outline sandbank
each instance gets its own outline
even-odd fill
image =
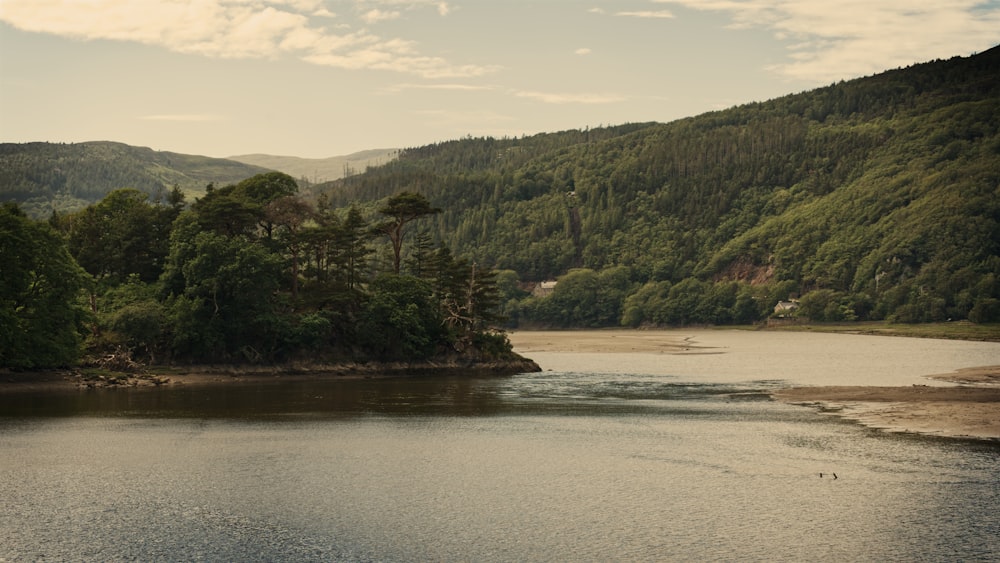
[[[854,386],[813,386],[784,388],[771,394],[778,401],[817,408],[821,413],[835,415],[856,421],[866,426],[892,432],[906,432],[949,437],[1000,440],[1000,366],[985,366],[957,370],[952,373],[926,376],[940,384],[932,386],[915,385],[906,387]],[[528,357],[537,352],[585,353],[684,354],[725,353],[699,344],[698,331],[662,330],[613,330],[565,331],[519,331],[511,334],[510,339],[517,352]]]
[[[856,421],[866,426],[892,432],[906,432],[949,437],[1000,440],[1000,386],[996,383],[1000,370],[1000,366],[962,370],[965,374],[934,376],[939,379],[967,377],[970,371],[981,372],[985,380],[994,381],[974,386],[936,387],[920,386],[904,387],[826,386],[789,388],[773,393],[774,398],[789,403],[817,407],[821,413],[835,415]]]
[[[529,357],[532,353],[541,352],[596,353],[668,353],[703,352],[712,350],[698,344],[691,331],[665,330],[647,330],[610,329],[604,330],[530,331],[512,331],[508,336],[514,348],[519,354]]]

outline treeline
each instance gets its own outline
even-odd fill
[[[491,329],[499,322],[500,297],[495,272],[414,236],[417,223],[442,211],[415,192],[401,192],[384,199],[370,215],[355,207],[336,209],[322,201],[317,207],[300,198],[295,180],[274,171],[219,188],[210,185],[205,196],[186,206],[179,188],[156,202],[137,189],[119,189],[79,212],[52,216],[47,223],[31,219],[15,204],[5,203],[0,211],[0,367],[29,368],[69,365],[79,360],[83,342],[89,356],[125,349],[135,359],[153,363],[264,363],[306,360],[313,362],[418,360],[448,356],[477,360],[510,358],[510,346],[504,334]]]
[[[360,175],[314,188],[337,204],[372,202],[403,186],[416,186],[446,210],[428,221],[431,238],[479,261],[515,273],[525,287],[549,278],[561,280],[551,301],[523,298],[506,305],[512,319],[565,326],[744,322],[766,318],[777,301],[801,295],[800,313],[816,320],[881,319],[910,322],[968,319],[981,323],[1000,319],[1000,47],[975,56],[928,63],[772,100],[663,124],[648,123],[505,139],[471,138],[404,151],[396,161]],[[570,287],[589,271],[597,276],[603,307],[591,308],[581,296],[562,306],[559,286]],[[695,296],[712,306],[676,305]]]
[[[466,138],[402,151],[398,159],[337,182],[306,187],[299,200],[308,208],[283,211],[303,223],[257,219],[249,231],[246,222],[270,206],[243,188],[205,196],[169,224],[170,238],[190,233],[182,248],[196,247],[195,231],[213,232],[227,240],[250,240],[270,256],[283,255],[280,291],[319,311],[340,307],[316,299],[336,283],[349,288],[359,278],[370,292],[377,272],[396,271],[427,280],[439,248],[451,249],[441,260],[467,256],[466,269],[495,268],[500,308],[512,326],[628,326],[758,322],[772,314],[777,301],[798,298],[798,314],[815,320],[1000,321],[1000,47],[974,56],[927,63],[801,93],[663,124],[641,123],[511,138]],[[108,193],[102,175],[124,182],[121,172],[95,172],[110,163],[138,162],[160,178],[207,178],[226,162],[138,149],[122,157],[124,144],[90,143],[74,164],[66,155],[85,147],[41,144],[31,151],[55,151],[47,158],[0,161],[0,188],[21,198],[33,193],[26,178],[39,177],[38,186],[64,186],[52,196],[57,205],[80,203],[76,195]],[[408,230],[409,244],[401,247],[367,240],[360,277],[337,282],[352,259],[324,254],[320,234],[311,230],[333,220],[372,222],[389,199],[405,191],[418,192],[441,208]],[[208,296],[222,280],[186,286],[195,266],[176,267],[173,238],[160,239],[156,280],[138,271],[143,283],[169,284],[155,296],[176,317],[184,294]],[[134,177],[129,185],[152,194],[145,206],[172,210],[170,182],[153,190]],[[21,199],[31,217],[49,217],[53,200]],[[248,356],[283,357],[280,344],[245,350]],[[537,282],[560,280],[551,296],[530,295]],[[73,170],[95,170],[92,188],[69,177]],[[156,350],[180,356],[197,354],[172,341]],[[67,216],[52,221],[73,242]],[[0,159],[22,150],[3,144]],[[87,257],[71,246],[74,258],[86,263]],[[215,185],[240,185],[227,179]]]
[[[200,193],[208,183],[225,184],[234,183],[258,173],[265,173],[266,169],[229,160],[159,151],[112,142],[92,142],[65,144],[39,143],[0,143],[0,200],[15,202],[31,217],[40,218],[48,217],[53,211],[62,212],[76,211],[101,199],[115,188],[130,187],[151,195],[154,199],[165,195],[172,187],[177,186],[189,193]]]

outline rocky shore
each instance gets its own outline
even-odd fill
[[[216,365],[156,366],[124,372],[106,370],[70,369],[35,371],[0,371],[0,393],[67,391],[82,389],[142,387],[168,387],[180,385],[230,384],[277,379],[294,380],[325,378],[376,378],[409,377],[433,374],[453,373],[457,375],[470,373],[502,376],[541,371],[540,367],[532,360],[518,356],[502,360],[477,361],[461,357],[441,358],[418,362],[346,362],[333,364],[297,363],[274,365]]]

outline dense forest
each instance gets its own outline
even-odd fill
[[[238,182],[248,177],[271,170],[230,160],[160,151],[111,142],[91,142],[66,144],[37,142],[33,143],[0,143],[0,201],[17,202],[23,211],[34,218],[46,218],[54,211],[60,212],[77,211],[101,199],[114,189],[130,187],[151,195],[153,199],[162,199],[174,187],[179,187],[191,197],[202,194],[206,185],[212,183],[222,185]]]
[[[967,319],[977,322],[1000,321],[1000,47],[971,57],[934,61],[760,103],[754,103],[664,124],[648,123],[512,138],[467,138],[403,151],[397,160],[353,177],[311,188],[334,205],[373,203],[401,189],[417,190],[445,209],[424,223],[424,236],[512,276],[526,289],[543,280],[559,280],[551,297],[516,295],[503,306],[514,324],[559,326],[665,325],[754,322],[770,316],[778,300],[796,299],[796,315],[818,321],[865,319],[913,322]]]
[[[152,362],[280,362],[306,357],[325,360],[427,358],[442,354],[502,355],[510,352],[505,338],[490,327],[581,327],[756,323],[777,315],[823,321],[874,320],[909,322],[959,320],[1000,322],[1000,47],[977,55],[936,61],[668,123],[639,123],[511,138],[466,138],[401,151],[397,159],[332,183],[300,186],[287,174],[228,168],[238,163],[130,148],[112,143],[2,145],[0,237],[0,365],[26,367],[72,362],[83,335],[91,352],[122,348]],[[76,210],[64,212],[58,198],[74,198]],[[550,280],[558,280],[551,292],[532,291]]]
[[[505,334],[498,332],[500,295],[495,271],[453,255],[447,247],[423,245],[411,249],[410,229],[422,220],[442,212],[421,195],[404,191],[383,199],[370,217],[353,207],[342,209],[311,205],[299,196],[297,183],[288,175],[271,171],[219,188],[209,185],[204,196],[187,205],[182,191],[175,188],[157,202],[135,188],[118,189],[79,212],[52,215],[47,221],[31,219],[14,202],[3,203],[0,216],[0,367],[37,368],[75,364],[83,351],[92,360],[107,356],[145,363],[253,363],[306,362],[314,364],[367,361],[448,361],[470,366],[526,364],[512,352]]]

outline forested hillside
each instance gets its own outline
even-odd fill
[[[333,205],[375,201],[404,189],[418,191],[445,211],[426,222],[428,236],[483,264],[511,272],[524,283],[560,278],[552,297],[515,299],[507,304],[507,313],[523,322],[578,326],[747,322],[767,317],[778,300],[800,297],[798,314],[817,320],[886,319],[911,322],[953,319],[1000,321],[1000,47],[974,56],[927,63],[771,100],[663,124],[650,123],[513,138],[469,138],[403,151],[397,160],[367,173],[314,188]]]
[[[823,321],[863,319],[911,322],[957,320],[1000,322],[1000,47],[975,56],[933,62],[665,124],[641,123],[513,138],[466,138],[402,151],[394,161],[332,183],[300,187],[291,177],[224,160],[165,153],[113,143],[0,145],[0,199],[6,202],[1,224],[5,327],[28,322],[33,331],[0,331],[0,337],[29,339],[5,350],[37,349],[42,359],[2,358],[7,365],[50,365],[75,356],[76,329],[89,327],[92,350],[120,344],[149,356],[198,361],[280,361],[309,354],[340,358],[423,357],[469,345],[510,352],[489,330],[506,316],[509,326],[625,326],[748,323],[783,314]],[[552,294],[528,292],[538,281],[558,279]],[[86,306],[73,299],[82,286]],[[189,185],[199,197],[183,200]],[[54,208],[80,210],[52,215]]]
[[[163,196],[175,186],[192,196],[202,194],[209,183],[221,185],[234,183],[269,169],[228,160],[160,151],[112,142],[91,142],[64,144],[38,142],[21,144],[9,143],[0,144],[0,201],[15,202],[30,216],[47,217],[54,209],[60,212],[75,211],[99,200],[117,188],[135,188],[154,197]]]

